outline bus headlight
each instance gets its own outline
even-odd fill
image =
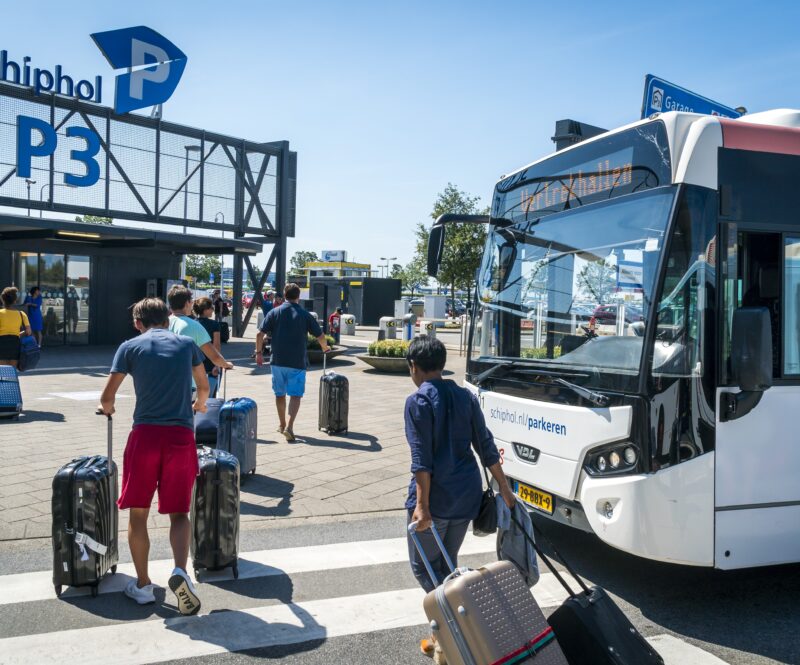
[[[638,469],[639,455],[638,447],[632,443],[627,441],[604,446],[591,451],[587,454],[584,464],[584,468],[588,474],[592,476],[621,474],[634,472]]]

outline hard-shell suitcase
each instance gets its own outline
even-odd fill
[[[0,366],[0,418],[18,418],[22,410],[22,399],[17,370],[12,366]]]
[[[323,354],[323,375],[320,380],[319,407],[319,429],[329,434],[346,433],[348,429],[349,389],[349,382],[345,376],[332,372],[326,372],[326,354]]]
[[[194,487],[191,514],[192,530],[191,555],[196,578],[201,569],[218,570],[231,567],[234,578],[238,578],[239,506],[239,463],[235,456],[225,451],[205,447],[198,450],[199,473]]]
[[[118,485],[117,468],[112,456],[112,420],[110,415],[107,419],[108,427],[107,456],[96,455],[79,457],[60,468],[53,479],[52,512],[53,582],[56,594],[60,595],[63,586],[90,586],[93,596],[97,596],[99,584],[107,571],[115,573],[118,560]]]
[[[550,548],[582,589],[576,594],[561,574],[533,540],[529,539],[540,557],[570,595],[559,608],[549,616],[549,622],[562,646],[569,665],[664,665],[663,659],[635,628],[604,590],[597,586],[589,588],[534,524],[538,537],[548,543]]]
[[[234,455],[239,461],[241,481],[244,482],[244,476],[249,473],[255,473],[256,467],[257,439],[257,405],[255,401],[249,398],[234,398],[226,400],[227,372],[223,372],[223,404],[219,413],[219,428],[216,443],[216,448],[226,451]]]
[[[431,632],[445,655],[448,665],[498,665],[503,664],[568,665],[552,630],[517,568],[511,562],[501,561],[490,563],[477,570],[461,568],[455,571],[436,529],[432,524],[431,529],[439,548],[452,572],[437,588],[427,594],[423,602],[423,608],[430,622]],[[439,582],[422,549],[416,534],[416,523],[412,522],[408,527],[410,535],[434,584]]]
[[[224,399],[214,398],[209,398],[206,402],[206,413],[195,413],[194,417],[195,435],[196,445],[216,447],[219,427],[220,412],[225,401]]]

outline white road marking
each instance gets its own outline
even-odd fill
[[[666,665],[729,665],[724,661],[702,649],[671,635],[665,634],[648,638],[648,641],[664,659]]]
[[[52,392],[47,394],[53,397],[67,399],[75,401],[96,401],[100,399],[101,391],[78,391],[76,392]],[[127,398],[129,395],[121,394],[117,394],[116,398]]]
[[[77,629],[43,634],[0,639],[0,662],[11,665],[79,662],[83,665],[105,665],[110,662],[120,665],[133,665],[204,656],[234,651],[289,644],[423,624],[427,621],[422,609],[423,590],[415,589],[312,601],[299,604],[273,605],[241,611],[225,611],[194,617],[178,617],[165,620],[125,622],[109,626]]]
[[[236,611],[224,611],[193,617],[177,617],[164,620],[150,620],[0,639],[0,662],[10,665],[60,663],[73,661],[88,665],[97,664],[134,665],[205,656],[221,653],[292,644],[427,624],[422,607],[423,592],[418,588],[262,607]],[[724,661],[701,649],[669,635],[661,635],[648,639],[669,665],[726,665]]]
[[[406,561],[409,557],[406,538],[395,538],[370,541],[351,542],[240,553],[238,566],[240,579],[329,570]],[[0,605],[51,599],[55,598],[51,570],[0,576]],[[460,555],[479,554],[490,554],[487,560],[496,560],[495,538],[477,538],[469,532],[460,551]],[[132,563],[119,564],[117,575],[107,575],[100,586],[100,593],[121,592],[130,578],[135,575]],[[154,582],[165,585],[174,567],[172,559],[149,562],[149,570]],[[201,572],[200,581],[233,580],[231,569],[216,572]],[[64,591],[63,596],[83,595],[90,592],[85,588],[69,588]]]

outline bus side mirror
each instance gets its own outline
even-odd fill
[[[770,313],[766,307],[743,307],[734,311],[732,326],[731,355],[733,375],[742,391],[763,391],[772,386],[773,355]]]
[[[728,421],[740,418],[756,407],[764,393],[772,384],[773,355],[770,313],[766,307],[743,307],[734,311],[732,324],[731,345],[731,366],[733,377],[738,383],[741,392],[737,393],[726,392],[721,394],[720,413],[720,421]]]
[[[435,278],[437,276],[442,257],[444,247],[445,225],[434,225],[431,229],[429,236],[427,258],[427,271],[428,275]]]

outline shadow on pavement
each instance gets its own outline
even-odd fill
[[[291,501],[294,484],[289,482],[266,476],[259,475],[257,471],[255,475],[249,475],[241,487],[240,514],[245,515],[254,515],[262,517],[275,517],[286,516],[291,513]],[[248,494],[269,499],[278,499],[277,505],[264,505],[246,500]]]
[[[335,434],[328,438],[317,438],[298,434],[296,443],[299,443],[314,446],[334,448],[345,450],[356,450],[366,452],[380,452],[382,447],[375,436],[367,434],[355,432],[350,432],[343,434]],[[367,445],[362,444],[357,442],[365,442]]]
[[[21,424],[39,422],[64,422],[66,417],[61,413],[46,411],[36,411],[24,410],[18,420],[14,420],[6,419],[9,421]],[[0,423],[4,422],[0,419]]]
[[[639,558],[606,545],[593,535],[538,519],[537,523],[577,572],[637,608],[645,618],[680,635],[788,663],[800,663],[800,643],[795,636],[800,616],[797,600],[800,595],[800,565],[788,565],[733,571],[726,571],[658,562]],[[630,615],[638,610],[623,605],[623,610]],[[550,549],[541,542],[546,553]]]

